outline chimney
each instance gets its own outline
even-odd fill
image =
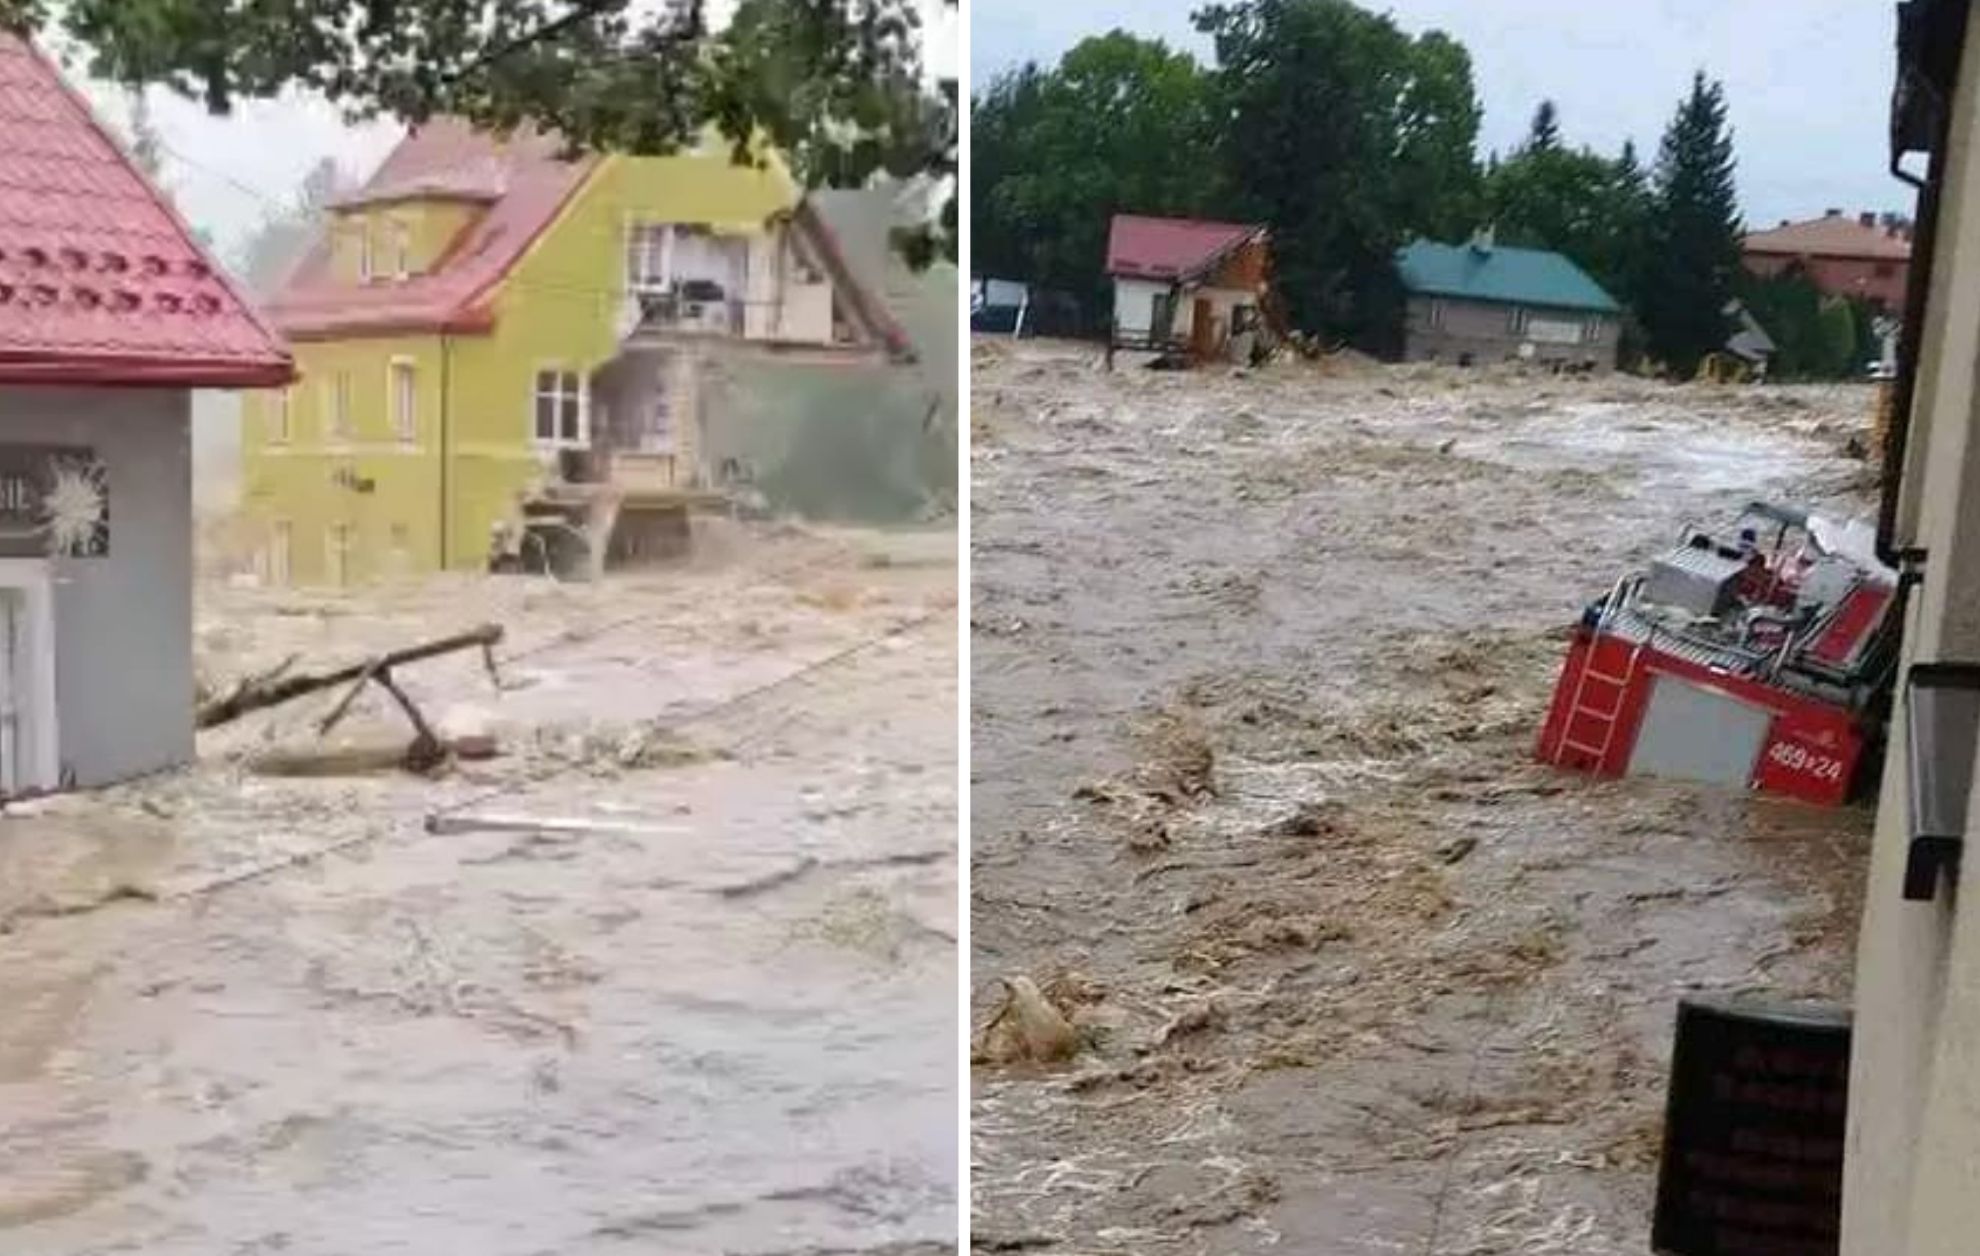
[[[1825,210],[1825,217],[1831,219],[1840,218],[1843,212],[1841,208],[1829,208]]]
[[[1860,226],[1864,228],[1875,228],[1877,219],[1875,212],[1866,211],[1859,213],[1858,220]]]
[[[1786,228],[1792,225],[1790,219],[1783,219],[1779,221],[1779,228]]]

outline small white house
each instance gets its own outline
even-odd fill
[[[289,355],[46,57],[16,36],[0,33],[0,797],[68,786],[93,786],[172,767],[193,754],[191,415],[193,390],[282,387],[294,376]]]
[[[1262,226],[1121,214],[1111,220],[1106,268],[1114,286],[1112,343],[1128,348],[1185,349],[1199,360],[1227,355],[1236,339],[1256,330],[1268,283],[1267,233]]]

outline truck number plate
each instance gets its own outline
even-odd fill
[[[1840,782],[1843,778],[1844,764],[1839,757],[1810,750],[1805,746],[1790,742],[1776,742],[1768,753],[1769,759],[1787,770],[1822,781]]]

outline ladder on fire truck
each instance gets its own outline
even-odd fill
[[[1602,771],[1621,722],[1625,698],[1638,673],[1640,660],[1649,636],[1636,642],[1620,675],[1596,669],[1603,631],[1635,586],[1635,577],[1620,579],[1600,605],[1587,649],[1581,660],[1568,707],[1551,761],[1557,766],[1563,765],[1571,751],[1594,756],[1590,769]],[[1573,735],[1578,721],[1593,721],[1602,731],[1599,743],[1579,742]],[[1594,705],[1589,691],[1591,682],[1612,697],[1606,709]]]

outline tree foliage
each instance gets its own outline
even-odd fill
[[[1721,348],[1728,334],[1725,313],[1739,271],[1741,227],[1734,183],[1734,152],[1722,86],[1699,72],[1662,139],[1646,233],[1645,260],[1636,302],[1652,355],[1681,376],[1690,376],[1703,356]]]
[[[1042,286],[1074,292],[1095,309],[1105,307],[1104,254],[1110,219],[1119,212],[1182,216],[1211,213],[1219,208],[1207,79],[1193,57],[1118,31],[1082,41],[1048,72],[1031,65],[998,77],[973,104],[973,249],[977,266],[990,274],[1019,274]]]
[[[1585,147],[1570,149],[1562,140],[1557,112],[1550,102],[1542,102],[1526,144],[1501,161],[1493,161],[1483,181],[1486,212],[1503,244],[1559,251],[1577,263],[1614,296],[1627,304],[1635,294],[1650,196],[1632,145],[1626,143],[1620,156],[1612,160]]]
[[[325,157],[311,170],[300,186],[292,204],[267,210],[239,254],[239,272],[251,290],[265,297],[274,294],[317,237],[329,207],[340,196],[354,186],[334,160]]]
[[[1212,4],[1193,19],[1216,47],[1215,106],[1223,127],[1222,162],[1234,212],[1271,226],[1278,281],[1297,325],[1383,349],[1399,324],[1401,294],[1393,257],[1398,247],[1417,234],[1442,234],[1466,216],[1477,188],[1474,149],[1480,115],[1467,52],[1439,32],[1412,38],[1389,20],[1342,0],[1253,0],[1239,4]]]
[[[1866,302],[1824,296],[1800,266],[1792,266],[1777,275],[1766,278],[1743,273],[1735,285],[1740,300],[1777,345],[1769,376],[1782,380],[1833,380],[1859,377],[1867,363],[1882,351],[1877,334],[1877,316]]]
[[[956,86],[924,87],[919,13],[913,0],[745,0],[729,28],[718,37],[707,26],[704,0],[398,0],[0,0],[0,25],[21,34],[55,36],[85,51],[91,73],[115,83],[163,85],[225,114],[241,99],[274,97],[291,87],[317,93],[356,117],[388,115],[413,125],[440,114],[457,115],[502,132],[528,123],[564,135],[576,148],[664,154],[692,142],[712,122],[740,146],[762,134],[797,153],[800,172],[816,186],[859,186],[879,171],[951,182],[956,171]],[[918,241],[921,253],[954,253],[954,197]]]
[[[1529,131],[1529,135],[1523,151],[1530,154],[1543,152],[1561,147],[1556,104],[1550,99],[1543,99],[1537,107]]]
[[[1726,309],[1740,270],[1732,143],[1722,88],[1699,74],[1665,134],[1654,169],[1646,170],[1632,142],[1614,156],[1569,143],[1553,101],[1540,101],[1523,144],[1508,154],[1475,155],[1480,113],[1469,55],[1461,44],[1437,31],[1413,36],[1349,0],[1225,0],[1197,11],[1193,21],[1212,41],[1216,59],[1207,69],[1161,45],[1117,33],[1079,45],[1058,67],[1024,66],[989,83],[972,108],[974,262],[982,273],[1075,290],[1096,310],[1106,308],[1101,270],[1107,221],[1115,212],[1211,216],[1269,226],[1276,280],[1296,327],[1379,350],[1394,346],[1403,304],[1393,258],[1398,247],[1419,236],[1457,243],[1490,223],[1503,243],[1561,251],[1632,311],[1624,323],[1624,359],[1646,355],[1686,374],[1728,337]]]

